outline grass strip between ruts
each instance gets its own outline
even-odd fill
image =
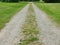
[[[32,4],[30,4],[27,14],[27,16],[25,22],[22,27],[22,31],[24,35],[24,39],[20,40],[20,41],[19,45],[36,45],[36,44],[40,45],[41,44],[37,41],[39,40],[38,36],[39,32],[36,21],[35,19],[36,19],[34,14],[34,10],[33,9]]]

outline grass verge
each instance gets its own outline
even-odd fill
[[[56,24],[58,25],[56,26],[60,26],[60,3],[35,3],[41,10],[45,11],[50,19]]]
[[[4,27],[5,26],[5,22],[6,24],[14,14],[17,14],[15,13],[19,11],[28,3],[26,2],[14,3],[6,3],[0,2],[0,29]]]

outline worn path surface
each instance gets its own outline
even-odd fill
[[[60,30],[58,29],[56,29],[58,28],[54,26],[48,18],[46,14],[44,13],[33,4],[34,12],[35,10],[36,18],[37,22],[40,29],[40,34],[39,38],[41,42],[42,40],[42,45],[60,45]]]
[[[4,27],[0,33],[0,45],[17,45],[20,39],[23,38],[23,33],[21,31],[21,27],[25,19],[27,10],[28,10],[29,4],[25,7],[25,8],[18,13],[13,17],[12,18],[9,23],[7,23],[5,27]]]

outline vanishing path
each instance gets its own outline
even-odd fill
[[[21,27],[23,23],[25,20],[26,15],[29,5],[29,3],[25,8],[18,13],[13,17],[12,18],[9,23],[7,23],[5,27],[4,27],[0,33],[0,45],[17,45],[20,39],[23,38],[23,33],[21,31]]]
[[[42,40],[42,45],[60,45],[60,30],[58,29],[56,29],[58,28],[54,26],[48,18],[46,14],[44,13],[33,4],[33,6],[36,16],[37,23],[40,29],[40,33],[39,38],[41,42]]]

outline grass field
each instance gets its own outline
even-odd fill
[[[36,3],[37,6],[42,10],[46,12],[48,16],[52,19],[53,22],[59,26],[60,24],[60,3]]]
[[[13,15],[22,9],[27,3],[27,2],[14,3],[4,3],[0,2],[0,29],[4,27],[5,25],[5,23],[7,23]]]

